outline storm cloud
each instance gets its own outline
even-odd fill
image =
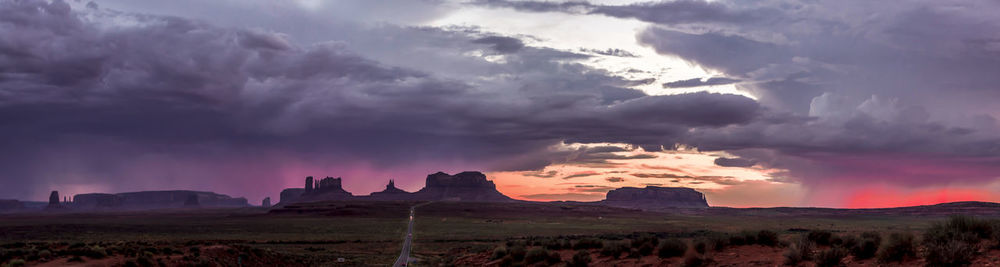
[[[226,187],[235,177],[279,188],[292,163],[306,170],[346,169],[358,165],[392,169],[430,162],[463,161],[462,167],[492,170],[530,169],[536,160],[516,164],[516,156],[544,152],[546,147],[563,142],[621,142],[657,146],[674,142],[691,127],[717,127],[751,122],[760,111],[755,101],[739,96],[703,93],[654,97],[626,87],[628,80],[571,61],[588,56],[548,48],[524,46],[518,39],[469,29],[386,27],[373,30],[380,34],[417,35],[407,40],[419,47],[421,40],[450,44],[434,48],[455,54],[482,49],[481,43],[506,57],[499,63],[474,56],[453,56],[452,62],[492,77],[517,77],[508,79],[472,80],[461,74],[437,75],[437,68],[421,69],[387,64],[352,51],[346,42],[330,41],[304,44],[291,41],[282,33],[256,29],[224,27],[186,18],[130,13],[98,8],[75,9],[62,1],[4,1],[0,5],[0,88],[0,119],[4,178],[3,194],[21,198],[34,197],[61,184],[112,191],[188,186]],[[230,171],[240,164],[257,164],[259,171]],[[246,188],[221,189],[225,193],[266,193]],[[174,166],[191,166],[189,171]]]
[[[1000,163],[1000,137],[996,125],[997,110],[989,107],[1000,97],[996,88],[1000,63],[993,29],[1000,27],[1000,16],[983,11],[1000,7],[994,1],[919,1],[903,5],[886,2],[845,1],[833,2],[790,1],[667,1],[620,5],[604,5],[578,1],[555,4],[538,1],[480,1],[479,5],[531,12],[557,12],[636,19],[650,24],[636,35],[638,41],[663,55],[675,56],[741,81],[733,86],[756,97],[761,106],[784,115],[719,129],[696,129],[683,143],[696,146],[701,150],[738,152],[744,164],[722,159],[719,165],[748,165],[750,161],[785,170],[785,178],[811,185],[835,183],[840,181],[881,182],[911,186],[988,182],[998,178],[996,166]],[[668,82],[665,87],[709,86],[699,79]]]

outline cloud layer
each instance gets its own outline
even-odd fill
[[[185,186],[208,179],[218,188],[237,179],[274,185],[288,162],[304,161],[319,169],[360,163],[386,169],[422,162],[462,162],[460,166],[498,170],[538,168],[551,156],[544,148],[563,141],[586,142],[614,141],[655,146],[673,143],[691,127],[716,127],[750,122],[761,110],[755,101],[744,97],[703,93],[653,97],[623,86],[629,81],[573,62],[588,56],[541,47],[527,47],[516,37],[498,36],[473,29],[412,28],[389,26],[373,30],[373,35],[409,37],[410,50],[435,49],[435,53],[459,55],[445,60],[469,67],[470,75],[438,74],[430,70],[391,66],[352,52],[345,43],[334,41],[296,45],[280,33],[263,30],[221,27],[185,18],[136,14],[96,8],[74,9],[64,2],[5,1],[0,4],[0,34],[6,37],[0,45],[0,120],[4,129],[3,176],[15,185],[4,187],[3,195],[28,198],[63,184],[103,185],[111,190],[144,189],[140,186],[119,186],[157,178],[173,166],[190,163],[204,170],[185,172],[150,184]],[[266,171],[229,173],[222,162],[261,164]],[[165,165],[137,162],[152,156]],[[141,165],[148,170],[138,173],[131,168]],[[279,162],[258,163],[268,157]]]

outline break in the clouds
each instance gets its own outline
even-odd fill
[[[376,190],[390,177],[411,190],[419,187],[422,176],[439,170],[516,171],[534,179],[569,181],[592,178],[594,187],[640,180],[639,174],[678,176],[679,182],[715,183],[712,194],[721,196],[727,186],[734,188],[728,200],[798,183],[820,196],[828,185],[877,183],[904,188],[986,184],[997,180],[1000,166],[1000,136],[996,123],[1000,61],[1000,43],[994,33],[1000,22],[994,1],[921,1],[906,3],[855,1],[711,1],[685,0],[611,5],[594,2],[486,1],[115,1],[74,2],[0,0],[0,180],[0,196],[38,199],[54,188],[74,193],[172,188],[206,189],[258,199],[299,182],[299,175],[345,176],[345,186],[360,193]],[[608,33],[635,30],[634,36],[600,44],[580,43],[543,29],[553,23],[545,16],[592,17],[641,23],[638,29],[606,29]],[[669,166],[682,172],[648,168],[630,174],[602,172],[637,162],[670,159],[658,153],[694,146],[702,153],[717,153],[703,167]],[[768,182],[708,174],[712,168],[767,170]],[[557,180],[582,173],[552,172],[547,166],[570,163],[592,169],[595,174]],[[643,149],[644,153],[627,153],[618,147],[589,145],[584,149],[567,149],[564,144],[604,144],[627,144]],[[462,12],[500,12],[495,16],[475,16],[459,25],[438,25],[442,18],[469,18]],[[591,198],[595,192],[576,190],[534,194],[536,198],[568,194]],[[518,25],[498,26],[490,21],[507,16],[524,18]],[[847,205],[838,199],[805,200],[801,203],[830,206]],[[666,62],[675,58],[682,63],[649,70],[642,62]],[[574,26],[597,30],[615,24]],[[599,40],[601,31],[581,31]]]

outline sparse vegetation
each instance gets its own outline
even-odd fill
[[[600,252],[602,256],[610,256],[616,259],[620,257],[624,253],[630,251],[630,247],[626,242],[618,241],[609,241],[604,244]]]
[[[947,222],[934,224],[923,233],[923,244],[926,250],[925,258],[928,265],[939,266],[963,266],[971,264],[974,258],[979,245],[982,240],[993,236],[994,231],[991,222],[967,216],[953,216]]]
[[[591,260],[591,257],[589,253],[585,250],[580,250],[582,251],[579,251],[573,256],[571,261],[568,266],[575,267],[584,267],[588,266]]]
[[[831,245],[831,240],[833,236],[831,232],[823,230],[813,230],[808,233],[807,238],[809,240],[817,245],[823,246],[827,246]]]
[[[599,239],[593,238],[587,238],[579,240],[575,243],[574,243],[572,248],[575,250],[588,249],[596,249],[601,248],[603,247],[603,243],[604,242]]]
[[[789,244],[786,250],[783,254],[785,260],[784,263],[785,265],[796,266],[805,261],[811,260],[812,258],[813,243],[805,237],[799,237]]]
[[[692,251],[685,254],[683,261],[683,266],[688,267],[696,267],[705,266],[709,264],[711,260],[708,255],[696,253]]]
[[[762,230],[757,233],[756,240],[757,244],[768,246],[778,246],[779,242],[778,234],[775,232],[767,230]]]
[[[821,267],[828,267],[841,266],[843,259],[847,256],[848,252],[844,249],[839,247],[833,247],[819,252],[816,257],[816,266]]]
[[[534,247],[528,251],[524,257],[524,262],[527,264],[531,264],[539,262],[546,261],[549,256],[549,252],[545,248],[539,247]]]
[[[877,254],[878,261],[882,263],[897,262],[903,262],[907,257],[916,257],[916,251],[913,234],[906,232],[896,232],[891,234]]]
[[[506,246],[498,246],[493,250],[492,255],[490,259],[494,260],[502,258],[508,255],[508,252]]]
[[[672,239],[667,239],[661,242],[659,247],[657,253],[660,258],[667,258],[678,257],[683,256],[686,251],[688,247],[686,243],[680,239],[670,238]]]

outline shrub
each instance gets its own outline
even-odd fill
[[[571,241],[567,239],[562,239],[560,243],[562,249],[571,249],[572,247]]]
[[[704,254],[707,250],[709,245],[708,246],[708,241],[701,239],[694,242],[693,247],[694,251],[695,251],[700,254]]]
[[[637,249],[639,255],[646,256],[650,255],[654,252],[655,248],[653,244],[649,242],[645,243]]]
[[[526,249],[522,246],[518,245],[518,246],[513,247],[508,250],[508,254],[514,261],[518,262],[523,261],[526,254]]]
[[[813,246],[811,241],[803,237],[801,237],[794,241],[790,243],[783,255],[785,259],[785,265],[795,266],[799,265],[801,262],[811,260],[812,256],[812,252]]]
[[[645,234],[637,237],[631,240],[631,244],[633,248],[639,248],[645,244],[650,242],[655,247],[658,243],[659,239],[653,235]]]
[[[658,251],[658,256],[661,258],[665,258],[678,257],[683,256],[688,247],[684,241],[674,238],[670,238],[672,239],[667,239],[661,242]]]
[[[52,254],[51,251],[47,250],[43,250],[38,253],[38,256],[43,259],[50,259],[52,258]]]
[[[494,249],[491,258],[493,260],[499,259],[509,254],[508,253],[506,246],[499,246],[498,247]]]
[[[974,233],[978,238],[983,239],[992,237],[994,229],[989,221],[985,220],[981,220],[970,216],[962,215],[955,215],[950,217],[946,225],[945,226],[953,231],[965,233]]]
[[[916,253],[914,242],[914,237],[912,233],[892,233],[877,254],[878,260],[883,263],[894,262],[901,262],[908,257],[914,257]]]
[[[20,259],[13,259],[15,260],[11,260],[7,265],[7,266],[14,267],[20,267],[25,266],[26,262],[24,260]]]
[[[574,244],[572,248],[575,250],[586,249],[596,249],[601,248],[603,247],[603,243],[601,240],[593,238],[588,238],[586,239],[582,239],[578,241]]]
[[[709,241],[713,250],[717,251],[721,251],[725,249],[729,244],[729,239],[724,236],[720,235],[714,235],[709,237]]]
[[[729,244],[734,246],[738,246],[747,244],[744,236],[740,234],[729,235],[728,242]]]
[[[872,231],[862,232],[861,237],[863,239],[870,238],[875,240],[879,242],[877,243],[881,243],[881,238],[882,240],[881,234],[878,232]]]
[[[759,232],[744,231],[739,234],[742,235],[742,239],[745,240],[745,245],[750,245],[757,244],[757,237],[759,233]]]
[[[604,244],[600,252],[604,256],[610,256],[615,259],[620,258],[621,254],[630,250],[629,245],[625,242],[608,242]]]
[[[860,238],[853,236],[849,236],[845,237],[842,246],[843,247],[849,250],[850,254],[859,260],[868,259],[875,256],[881,244],[881,235],[877,232],[863,232]]]
[[[544,242],[544,246],[546,249],[553,250],[557,250],[562,249],[562,242],[559,241],[561,240],[553,239],[549,239]]]
[[[591,258],[590,254],[586,251],[584,250],[580,250],[582,251],[579,251],[573,256],[571,261],[568,265],[568,266],[575,267],[585,267],[589,265]]]
[[[849,250],[859,245],[860,243],[860,239],[858,236],[854,235],[846,235],[841,238],[841,241],[835,245]]]
[[[827,267],[840,266],[844,257],[848,254],[846,250],[838,247],[835,247],[819,252],[816,257],[816,266],[821,267]]]
[[[711,260],[707,255],[689,252],[685,254],[683,261],[685,267],[697,267],[704,266],[708,265],[711,261]]]
[[[828,231],[822,230],[813,230],[808,233],[807,238],[811,241],[818,245],[827,246],[831,244],[832,233]]]
[[[928,266],[965,266],[971,264],[975,256],[975,247],[969,243],[953,240],[943,244],[936,243],[926,245],[927,253],[926,251],[925,259]]]
[[[546,260],[546,261],[549,265],[553,265],[562,262],[562,259],[559,253],[555,252],[551,252]]]
[[[952,216],[946,223],[934,223],[923,235],[923,243],[926,249],[925,259],[928,265],[941,266],[962,266],[970,264],[974,258],[976,253],[977,247],[981,240],[993,236],[994,230],[990,222],[984,220],[980,220],[969,216],[962,216]]]
[[[772,231],[766,230],[762,230],[757,233],[756,242],[761,245],[768,246],[777,246],[779,242],[777,233]]]
[[[524,257],[524,261],[526,264],[530,264],[545,261],[549,258],[549,252],[545,248],[539,247],[534,247],[526,253]]]

